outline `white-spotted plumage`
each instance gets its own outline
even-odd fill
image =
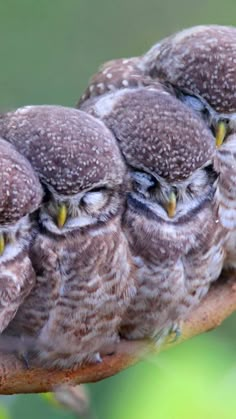
[[[218,278],[222,268],[224,253],[222,246],[222,239],[213,198],[217,176],[212,167],[212,160],[215,150],[215,140],[209,128],[193,110],[181,102],[158,83],[156,86],[140,87],[133,89],[124,89],[96,98],[91,99],[84,103],[81,108],[104,121],[114,134],[128,166],[133,185],[127,196],[127,209],[123,219],[123,227],[132,251],[134,263],[136,264],[138,289],[134,303],[130,306],[122,323],[121,332],[122,336],[131,339],[147,337],[155,338],[159,341],[200,301],[208,290],[211,283]]]
[[[0,139],[0,214],[0,332],[3,332],[14,317],[18,309],[33,287],[35,282],[35,273],[29,258],[30,245],[32,241],[33,233],[33,226],[29,218],[30,214],[39,208],[42,198],[42,190],[38,179],[28,161],[21,155],[16,150],[13,146],[2,139]]]
[[[20,309],[7,332],[36,338],[36,354],[32,361],[48,367],[72,367],[85,362],[98,362],[103,354],[110,352],[119,339],[118,330],[122,317],[135,293],[135,287],[133,277],[133,267],[127,241],[121,229],[120,220],[124,204],[123,189],[126,182],[126,169],[114,137],[102,122],[85,113],[78,110],[56,106],[35,106],[25,108],[3,115],[0,121],[0,133],[28,157],[45,187],[46,195],[39,213],[39,229],[31,253],[33,263],[37,276],[36,286]]]
[[[215,199],[219,209],[218,212],[220,224],[230,233],[225,233],[226,239],[225,243],[226,253],[232,255],[232,241],[231,234],[235,236],[236,222],[236,146],[235,134],[236,122],[236,28],[217,25],[203,25],[186,29],[165,39],[152,47],[140,60],[143,73],[155,80],[160,79],[164,82],[168,82],[180,89],[187,89],[198,96],[198,104],[203,99],[201,112],[196,109],[195,103],[187,98],[186,103],[203,116],[219,140],[218,128],[220,124],[225,124],[225,136],[223,144],[217,148],[213,159],[214,167],[219,176],[217,184]],[[228,255],[224,265],[234,264],[233,260],[229,261]],[[229,244],[230,251],[226,250]]]
[[[133,88],[144,85],[148,83],[153,83],[150,77],[144,77],[143,72],[139,67],[140,57],[133,57],[132,58],[122,59],[117,59],[109,61],[105,63],[101,66],[96,74],[94,74],[89,83],[89,85],[81,97],[79,101],[77,106],[80,107],[83,103],[92,98],[97,97],[103,95],[108,92],[113,92],[117,90],[121,90],[125,88]]]

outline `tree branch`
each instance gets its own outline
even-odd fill
[[[61,384],[68,384],[73,385],[90,382],[95,382],[113,375],[137,362],[145,356],[151,353],[165,350],[194,336],[208,331],[217,327],[232,313],[236,310],[236,275],[228,272],[217,281],[201,304],[193,311],[183,325],[182,334],[181,338],[176,342],[168,343],[159,349],[152,344],[146,341],[124,341],[119,344],[116,354],[110,356],[106,356],[101,364],[84,366],[72,371],[70,370],[61,370],[27,369],[13,354],[0,354],[0,394],[29,393],[33,393],[51,391]]]

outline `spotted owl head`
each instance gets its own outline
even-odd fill
[[[220,146],[227,135],[235,132],[236,126],[236,50],[235,46],[236,32],[236,28],[216,25],[202,25],[183,30],[165,39],[152,47],[140,60],[142,71],[154,80],[157,79],[171,84],[177,88],[179,92],[184,91],[191,92],[193,95],[180,94],[180,99],[203,116],[205,120],[211,128],[216,138],[216,145]]]
[[[236,32],[236,28],[213,25],[202,25],[183,30],[167,38],[155,45],[143,56],[142,67],[145,72],[153,78],[157,77],[168,81],[181,88],[187,88],[200,95],[218,112],[234,112],[236,107],[236,97],[235,93],[236,87],[236,51],[235,46]]]
[[[215,136],[217,149],[214,160],[214,167],[219,176],[219,180],[216,192],[216,199],[219,209],[219,217],[222,225],[229,229],[234,229],[236,225],[235,184],[234,177],[235,158],[234,158],[236,139],[235,133],[236,129],[236,42],[236,28],[213,25],[199,26],[184,30],[162,41],[151,49],[142,59],[142,67],[144,72],[154,79],[157,77],[169,82],[181,89],[187,88],[202,98],[199,112],[209,116],[205,119]],[[195,102],[185,98],[186,104],[196,110]]]
[[[90,99],[99,96],[103,95],[109,92],[113,92],[117,90],[129,88],[134,88],[149,85],[155,85],[156,82],[150,77],[148,75],[144,75],[142,68],[139,68],[140,57],[132,57],[134,58],[122,59],[118,59],[107,62],[101,66],[99,70],[91,79],[89,85],[80,99],[77,105],[78,108],[85,102]]]
[[[0,175],[0,258],[9,254],[16,256],[21,247],[24,246],[24,232],[27,237],[30,226],[28,215],[38,209],[41,203],[43,194],[41,186],[37,176],[30,164],[25,157],[18,153],[15,147],[2,139],[0,139],[0,166],[1,168]]]
[[[46,190],[46,200],[41,215],[42,223],[52,231],[58,234],[63,234],[68,231],[85,226],[106,222],[113,214],[117,213],[119,205],[119,199],[125,174],[125,166],[123,162],[117,145],[112,134],[103,123],[83,112],[73,109],[57,106],[29,106],[2,115],[0,119],[0,131],[2,136],[14,145],[23,154],[28,158]]]
[[[191,217],[193,213],[199,211],[214,193],[215,174],[212,169],[211,161],[215,148],[215,143],[213,135],[202,119],[183,103],[160,87],[158,88],[148,88],[128,89],[108,94],[84,105],[83,109],[102,119],[114,134],[124,157],[130,169],[131,176],[133,180],[133,192],[130,196],[133,205],[141,207],[152,215],[168,222],[178,222],[185,217]]]

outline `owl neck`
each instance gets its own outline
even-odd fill
[[[133,242],[141,242],[148,243],[152,242],[152,246],[160,247],[160,240],[172,243],[172,247],[178,248],[182,245],[184,252],[196,245],[196,237],[199,242],[204,241],[212,232],[216,227],[217,216],[215,214],[212,202],[209,196],[206,197],[199,206],[173,220],[162,217],[161,215],[154,212],[147,205],[131,196],[129,196],[127,202],[128,207],[125,215],[123,221],[125,229],[131,238]]]
[[[121,217],[119,212],[114,213],[110,212],[107,212],[96,217],[89,215],[80,216],[71,218],[71,220],[66,223],[66,225],[61,228],[58,227],[53,219],[44,208],[41,208],[39,215],[39,224],[41,231],[51,235],[63,238],[64,237],[70,235],[78,234],[82,234],[89,232],[94,235],[94,231],[102,230],[116,218]]]
[[[93,217],[89,216],[84,216],[74,217],[62,227],[61,228],[56,225],[55,221],[48,213],[43,207],[40,211],[39,218],[39,222],[41,227],[46,231],[47,231],[52,234],[58,236],[64,236],[68,234],[76,231],[79,232],[85,228],[87,228],[92,225],[96,224],[96,220]]]

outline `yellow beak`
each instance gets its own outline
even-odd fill
[[[216,147],[219,148],[222,144],[225,138],[227,131],[226,124],[222,121],[220,121],[217,126],[216,131]]]
[[[0,233],[0,256],[4,253],[5,245],[5,239],[3,233]]]
[[[67,208],[65,204],[61,204],[58,209],[57,218],[57,224],[59,228],[62,228],[64,225],[66,221],[67,217]]]
[[[172,191],[170,194],[168,203],[167,204],[166,209],[169,217],[172,218],[174,217],[176,210],[176,196],[174,192]]]

